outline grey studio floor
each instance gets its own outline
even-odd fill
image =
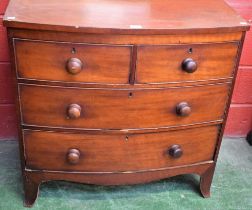
[[[79,210],[123,210],[127,209],[132,210],[165,210],[169,209],[174,210],[181,210],[185,209],[194,210],[252,210],[252,149],[243,138],[225,138],[223,142],[211,190],[211,198],[205,199],[201,197],[198,191],[198,176],[188,175],[179,176],[143,185],[109,187],[95,186],[58,181],[45,183],[41,185],[39,197],[36,203],[32,209],[37,210],[66,210],[70,209]],[[0,210],[13,210],[28,209],[23,207],[23,201],[22,180],[20,170],[18,148],[17,141],[3,141],[0,141]]]

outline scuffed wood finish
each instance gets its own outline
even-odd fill
[[[239,16],[222,0],[213,0],[209,1],[201,0],[196,0],[192,3],[185,0],[133,0],[135,1],[121,0],[114,1],[108,0],[99,1],[87,0],[75,0],[74,5],[72,0],[57,1],[31,0],[12,0],[10,3],[5,15],[5,25],[9,27],[18,28],[25,28],[29,29],[77,32],[109,34],[156,34],[201,33],[208,33],[225,32],[242,31],[248,29],[249,24]]]
[[[124,90],[112,89],[82,89],[38,86],[26,85],[20,85],[20,89],[21,105],[23,124],[28,125],[33,125],[57,127],[79,128],[98,129],[113,129],[148,128],[165,127],[198,123],[222,119],[225,107],[228,97],[229,84],[222,84],[212,85],[197,87],[186,87],[163,89]],[[78,119],[69,119],[66,112],[70,104],[77,104],[82,108],[81,115]],[[191,114],[188,116],[180,116],[176,111],[176,106],[182,102],[187,102],[191,108]]]
[[[192,81],[207,80],[212,79],[233,77],[238,45],[238,43],[232,43],[210,44],[177,45],[163,46],[138,46],[137,63],[137,72],[136,79],[137,83],[165,83],[169,82]],[[189,73],[182,69],[182,62],[190,57],[195,63],[196,61],[197,68],[193,73]]]
[[[15,40],[15,46],[17,63],[18,77],[25,78],[45,80],[76,82],[97,83],[128,83],[130,67],[131,46],[125,46],[97,45],[87,44],[61,43],[47,42],[29,41]],[[67,66],[69,58],[76,58],[80,59],[83,65],[82,70],[78,73],[74,75],[67,70]]]
[[[189,1],[183,0],[157,0],[114,1],[102,0],[98,1],[84,0],[70,1],[12,0],[5,17],[4,24],[8,27],[14,80],[16,84],[17,96],[16,100],[19,123],[20,151],[25,193],[25,205],[31,207],[37,198],[40,183],[52,180],[62,180],[93,184],[110,185],[133,184],[144,183],[180,174],[193,173],[201,175],[200,188],[203,197],[209,197],[210,189],[232,92],[232,88],[237,70],[245,34],[249,27],[246,21],[239,17],[221,0],[206,1],[202,0]],[[186,73],[181,70],[182,61],[185,70],[192,73]]]
[[[143,170],[156,170],[163,168],[186,165],[212,160],[218,136],[218,126],[202,127],[199,133],[197,128],[193,129],[188,129],[181,131],[162,132],[160,133],[119,135],[103,134],[69,134],[64,133],[35,131],[26,130],[24,131],[26,162],[28,169],[66,171],[99,172],[110,172],[131,171],[135,172]],[[68,150],[75,149],[80,152],[79,159],[76,164],[72,164],[67,161]],[[169,153],[169,149],[174,145],[179,145],[183,152],[182,156],[178,158],[174,158]]]

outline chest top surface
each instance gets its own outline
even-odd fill
[[[222,0],[195,0],[191,1],[185,0],[73,0],[11,0],[5,15],[4,20],[5,26],[15,28],[22,28],[40,30],[69,31],[72,32],[97,33],[135,34],[168,34],[196,32],[204,33],[243,31],[248,30],[249,24],[238,15]]]

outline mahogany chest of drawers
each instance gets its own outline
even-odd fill
[[[114,185],[143,183],[181,174],[194,173],[200,176],[200,189],[203,196],[208,197],[222,136],[242,47],[245,31],[249,29],[249,25],[221,0],[176,1],[172,0],[137,0],[133,1],[121,0],[116,1],[108,0],[78,0],[74,1],[66,0],[11,0],[3,22],[8,28],[8,33],[13,65],[13,76],[16,85],[19,140],[25,195],[25,206],[32,206],[37,197],[39,185],[43,182],[53,180],[62,180],[101,185]]]

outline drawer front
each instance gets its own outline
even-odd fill
[[[218,43],[214,44],[204,44],[182,45],[153,46],[139,46],[137,56],[137,74],[136,78],[138,83],[156,83],[196,81],[203,80],[207,80],[223,78],[232,77],[235,66],[238,46],[238,43]]]
[[[18,77],[23,78],[43,80],[91,83],[117,83],[119,84],[128,83],[130,64],[131,46],[102,45],[61,43],[49,42],[29,41],[15,40],[15,47],[17,63]]]
[[[197,87],[158,89],[130,90],[100,89],[85,89],[24,85],[20,85],[21,102],[22,120],[24,124],[33,125],[58,127],[77,128],[100,129],[115,129],[146,128],[176,126],[203,122],[222,119],[228,96],[229,84],[220,84],[218,85],[212,85]]]
[[[118,134],[114,135],[104,134],[77,134],[35,131],[24,130],[26,167],[32,169],[75,171],[97,172],[112,171],[129,171],[154,169],[191,164],[206,161],[212,160],[216,144],[218,132],[218,127],[214,126],[167,132],[146,134],[136,134],[127,136]],[[173,147],[177,148],[175,153]]]

